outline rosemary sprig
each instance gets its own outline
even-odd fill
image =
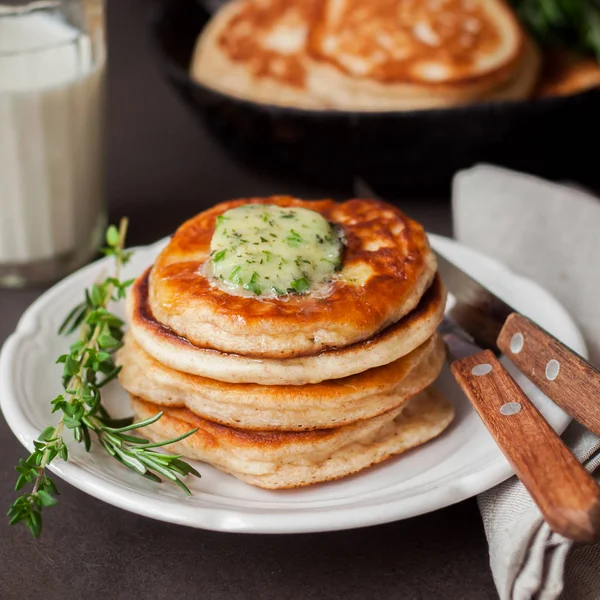
[[[576,50],[592,53],[600,60],[600,0],[510,0],[522,22],[541,43],[547,45],[561,45]]]
[[[125,323],[107,309],[110,302],[122,299],[133,280],[120,281],[120,269],[131,258],[131,252],[124,249],[128,220],[122,219],[119,229],[111,225],[106,232],[106,246],[102,253],[115,258],[115,274],[85,290],[85,300],[71,311],[59,329],[59,334],[70,334],[79,329],[79,339],[70,346],[69,352],[59,357],[57,363],[63,363],[62,383],[64,391],[52,401],[53,411],[62,413],[58,423],[43,430],[34,444],[34,450],[27,459],[21,459],[16,469],[19,475],[14,489],[20,490],[30,483],[32,488],[17,498],[8,511],[10,525],[23,521],[35,538],[40,536],[42,525],[42,510],[57,503],[58,490],[45,470],[57,457],[67,462],[69,454],[64,436],[65,430],[70,430],[77,442],[83,443],[86,451],[90,450],[92,432],[101,445],[110,455],[130,469],[155,482],[162,482],[162,477],[176,484],[186,493],[191,493],[181,478],[191,474],[200,478],[199,473],[178,455],[164,454],[155,449],[179,441],[196,432],[196,428],[174,439],[154,444],[128,433],[156,422],[162,416],[161,412],[143,421],[134,423],[132,419],[113,420],[102,404],[101,389],[118,375],[120,368],[115,365],[113,355],[122,344]]]

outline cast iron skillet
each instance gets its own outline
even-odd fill
[[[600,170],[594,153],[583,150],[600,137],[600,89],[592,90],[574,96],[550,98],[532,101],[492,103],[452,109],[399,112],[369,113],[291,109],[241,100],[212,90],[193,81],[187,74],[195,40],[211,15],[197,0],[169,0],[161,6],[152,18],[152,34],[164,73],[181,96],[215,136],[236,156],[246,164],[330,186],[351,190],[354,177],[359,176],[380,193],[389,197],[415,196],[430,197],[448,194],[452,174],[479,162],[493,163],[554,179],[570,179],[595,188],[600,183]]]

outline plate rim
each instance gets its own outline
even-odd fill
[[[481,493],[511,477],[513,473],[504,459],[500,456],[484,468],[464,475],[452,484],[445,483],[433,490],[427,490],[395,502],[393,495],[371,500],[369,506],[377,505],[377,510],[359,510],[356,504],[321,508],[326,518],[310,517],[314,510],[299,512],[296,508],[259,512],[253,511],[250,519],[245,511],[240,518],[240,508],[191,505],[185,506],[185,497],[176,503],[158,495],[148,502],[138,489],[127,489],[121,480],[108,481],[72,462],[56,462],[49,467],[51,471],[78,489],[110,504],[133,513],[171,523],[215,531],[245,533],[272,534],[307,533],[343,530],[386,523],[416,516],[446,507]],[[39,433],[20,408],[12,374],[13,359],[20,345],[38,329],[40,310],[74,280],[100,268],[111,259],[102,258],[73,273],[46,291],[29,306],[18,321],[15,331],[7,338],[0,352],[0,408],[9,427],[21,444],[31,451],[33,441]],[[547,290],[532,280],[516,273],[500,261],[450,238],[428,233],[431,244],[443,254],[444,247],[458,247],[489,267],[514,281],[522,280],[553,301],[553,308],[569,326],[577,343],[572,345],[582,356],[587,357],[587,348],[579,327],[561,303]],[[168,236],[152,244],[131,248],[134,252],[151,254],[156,252],[168,241]],[[566,416],[558,428],[561,434],[572,419]]]

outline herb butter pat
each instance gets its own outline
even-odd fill
[[[285,208],[262,204],[248,204],[228,211],[218,217],[210,248],[210,259],[207,264],[207,275],[211,277],[217,286],[235,294],[262,296],[283,296],[289,294],[306,294],[321,284],[328,283],[341,265],[343,245],[341,237],[333,226],[317,212],[301,208]]]

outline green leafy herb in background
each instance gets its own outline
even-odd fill
[[[186,493],[191,493],[181,479],[190,474],[200,477],[196,470],[181,459],[181,455],[164,454],[154,449],[183,439],[197,431],[191,431],[177,438],[159,443],[151,443],[144,438],[131,436],[130,432],[151,424],[161,418],[162,412],[141,422],[133,423],[132,419],[113,420],[102,404],[102,388],[118,375],[120,368],[115,365],[113,355],[122,344],[124,322],[106,308],[110,302],[122,299],[133,280],[120,281],[120,270],[129,260],[131,252],[124,250],[127,220],[123,219],[118,230],[114,225],[107,229],[104,254],[115,258],[115,274],[85,290],[85,300],[72,310],[59,330],[59,334],[72,334],[79,329],[79,339],[70,346],[69,353],[61,355],[56,362],[63,364],[62,384],[64,391],[51,402],[54,412],[60,412],[59,424],[45,428],[34,443],[34,451],[15,468],[19,475],[14,489],[19,490],[31,485],[30,491],[24,492],[8,510],[10,525],[23,521],[35,537],[39,537],[42,527],[42,510],[57,503],[58,490],[45,470],[57,457],[67,462],[69,455],[64,433],[70,429],[75,440],[83,444],[87,452],[91,449],[92,434],[106,452],[127,467],[152,481],[161,482],[161,477],[176,484]]]
[[[562,45],[572,49],[595,54],[600,60],[600,0],[510,0],[519,17],[524,24],[541,43],[547,45]]]

